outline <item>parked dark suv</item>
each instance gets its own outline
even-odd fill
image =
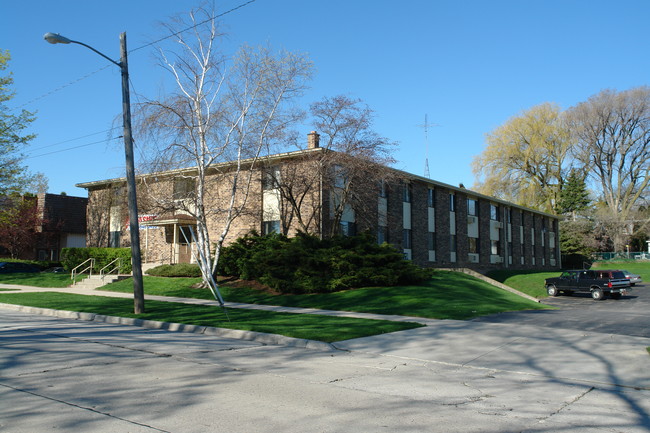
[[[593,299],[597,300],[601,300],[608,296],[618,300],[627,291],[630,286],[630,281],[625,276],[623,272],[618,270],[572,270],[565,271],[558,277],[545,279],[545,286],[549,296],[556,296],[561,293],[570,294],[580,292],[590,293]]]

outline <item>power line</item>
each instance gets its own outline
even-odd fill
[[[22,159],[26,160],[44,156],[63,152],[80,148],[86,147],[100,143],[104,143],[108,140],[100,140],[94,142],[76,146],[58,150],[50,152],[37,155],[29,156]],[[118,136],[120,137],[114,137],[114,139],[122,138],[122,136]]]
[[[64,89],[73,85],[90,77],[95,74],[100,72],[114,65],[109,64],[97,70],[86,75],[61,86],[50,91],[44,94],[18,106],[10,110],[15,111],[49,96]]]
[[[129,54],[153,45],[170,38],[195,28],[210,21],[224,16],[255,2],[257,0],[250,0],[245,3],[239,5],[229,10],[200,22],[189,27],[149,43],[128,51]],[[97,70],[77,79],[52,90],[42,95],[24,103],[10,110],[12,111],[17,110],[49,96],[79,82],[84,80],[101,71],[112,66],[114,66],[109,64]]]
[[[118,127],[114,127],[109,129],[89,134],[75,138],[69,139],[59,142],[43,146],[37,148],[29,149],[30,152],[32,152],[44,149],[49,148],[63,144],[74,141],[100,134],[105,133],[106,133],[113,130],[118,129]]]
[[[191,30],[212,20],[222,17],[248,5],[255,2],[257,0],[250,0],[225,12],[224,12],[213,17],[212,16],[202,21],[184,29],[144,45],[136,48],[129,51],[129,53],[154,45],[165,40],[183,33],[187,31]]]

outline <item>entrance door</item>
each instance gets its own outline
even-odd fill
[[[178,259],[177,263],[192,263],[192,237],[190,229],[190,226],[178,226],[178,251]]]

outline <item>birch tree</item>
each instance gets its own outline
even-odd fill
[[[188,18],[174,21],[166,27],[176,40],[175,48],[169,50],[159,49],[160,64],[173,76],[176,90],[160,99],[147,101],[142,106],[142,126],[148,140],[156,145],[148,166],[149,172],[187,167],[191,169],[178,171],[173,180],[185,186],[176,190],[176,195],[161,193],[153,175],[147,176],[150,194],[160,209],[181,210],[196,220],[196,238],[197,260],[202,272],[204,285],[212,287],[218,267],[220,252],[234,220],[242,215],[249,200],[253,183],[259,173],[260,160],[283,138],[288,127],[299,118],[300,113],[289,103],[302,94],[312,70],[311,62],[302,54],[281,51],[274,55],[268,47],[255,48],[243,45],[232,58],[220,50],[221,33],[211,11],[201,8],[191,12]],[[211,239],[209,226],[216,227],[216,239]]]

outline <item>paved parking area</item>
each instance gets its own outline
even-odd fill
[[[576,330],[642,337],[650,338],[650,285],[645,284],[634,286],[627,295],[618,300],[607,298],[602,301],[595,301],[587,294],[575,294],[571,296],[562,295],[552,298],[544,298],[544,303],[559,308],[556,310],[545,310],[512,312],[502,313],[478,318],[474,321],[486,323],[496,323],[525,324],[560,329]]]

